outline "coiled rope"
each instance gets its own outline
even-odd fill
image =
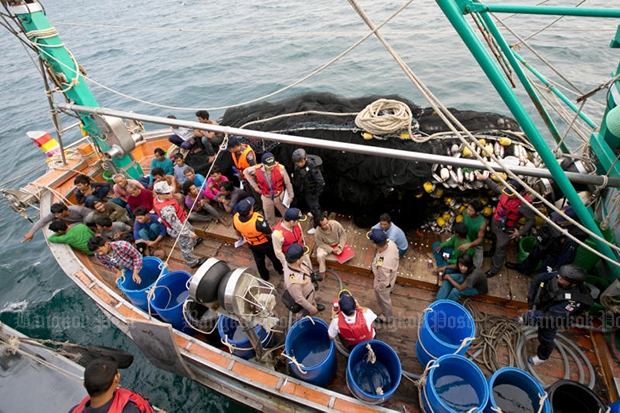
[[[374,135],[385,135],[394,133],[407,128],[410,138],[412,135],[411,124],[413,117],[409,106],[399,101],[387,99],[380,99],[375,101],[359,112],[355,119],[355,124],[360,128]]]

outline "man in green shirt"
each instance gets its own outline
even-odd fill
[[[463,251],[458,247],[470,243],[471,241],[467,235],[468,230],[464,223],[457,223],[454,228],[455,235],[443,243],[435,242],[432,247],[433,253],[436,259],[437,267],[433,272],[433,274],[444,273],[453,273],[458,272],[457,261],[458,257],[463,254],[467,254],[473,257],[474,251],[473,247]]]
[[[80,223],[70,228],[67,225],[63,220],[54,219],[50,224],[48,228],[55,233],[49,237],[49,241],[53,243],[61,243],[69,245],[89,255],[93,255],[93,252],[88,249],[87,244],[89,239],[94,236],[94,232],[85,225]]]
[[[475,198],[470,201],[463,219],[463,223],[468,227],[468,237],[471,241],[458,247],[461,252],[466,251],[471,248],[474,248],[473,262],[475,268],[482,269],[483,257],[484,243],[488,222],[486,217],[482,213],[484,206],[480,200]]]

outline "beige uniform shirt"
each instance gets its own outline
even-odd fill
[[[245,178],[250,184],[255,191],[259,194],[261,194],[260,188],[257,181],[256,176],[256,169],[261,169],[267,181],[271,183],[271,171],[273,168],[267,168],[262,164],[258,164],[244,169],[243,174]],[[274,168],[279,168],[282,178],[284,182],[284,187],[287,192],[290,199],[293,199],[294,197],[293,187],[288,173],[283,165],[277,163]]]
[[[392,241],[388,240],[387,247],[384,251],[375,250],[376,252],[372,262],[371,268],[374,275],[374,289],[379,291],[393,287],[396,280],[399,263],[399,254],[398,249]]]
[[[290,268],[288,264],[284,266],[284,284],[289,293],[296,303],[302,306],[309,314],[313,314],[317,311],[314,298],[315,290],[310,278],[311,267],[309,267],[302,262],[300,270]]]

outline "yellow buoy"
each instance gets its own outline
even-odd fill
[[[446,222],[443,217],[438,217],[436,220],[436,222],[439,227],[443,227],[446,223]]]
[[[506,137],[501,137],[503,138],[500,138],[498,142],[499,142],[500,145],[506,147],[511,145],[512,143],[511,139]]]
[[[460,214],[456,216],[455,220],[458,224],[459,223],[463,222],[464,217],[462,217],[464,216]]]
[[[468,147],[464,146],[462,152],[462,156],[465,157],[471,157],[473,154],[471,150]]]
[[[452,198],[450,197],[445,197],[444,200],[445,204],[449,204],[448,205],[452,202]]]
[[[483,215],[487,217],[489,217],[493,212],[493,208],[490,206],[488,205],[484,207],[483,211]]]
[[[423,184],[423,186],[424,190],[428,193],[429,193],[433,192],[436,186],[432,182],[428,181]]]
[[[369,140],[373,139],[373,135],[369,133],[365,132],[361,134],[363,135],[362,136],[364,140]]]

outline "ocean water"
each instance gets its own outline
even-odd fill
[[[226,106],[251,101],[293,84],[337,56],[369,31],[347,1],[315,0],[310,2],[265,0],[231,0],[224,2],[146,0],[82,2],[59,0],[44,2],[50,20],[91,79],[110,89],[89,83],[101,106],[161,116],[171,114],[193,121],[196,108],[209,108],[214,119],[221,117]],[[28,244],[19,243],[31,224],[11,211],[4,200],[0,220],[0,321],[36,337],[123,348],[137,356],[133,366],[122,372],[122,384],[144,393],[152,402],[169,411],[190,412],[243,411],[243,407],[188,380],[152,368],[132,342],[106,321],[94,304],[66,278],[45,247],[41,232]],[[509,113],[433,1],[416,0],[381,30],[388,42],[447,107]],[[0,177],[0,186],[19,187],[35,177],[19,175],[44,163],[44,154],[26,138],[26,130],[53,130],[38,70],[18,42],[6,31],[0,31],[0,138],[4,154]],[[428,106],[382,45],[372,37],[320,73],[269,99],[274,100],[310,91],[322,91],[350,97],[371,94],[400,94],[423,106]],[[550,58],[551,63],[571,77],[584,92],[607,80],[618,61],[618,50],[606,47],[616,30],[618,18],[594,23],[592,19],[566,18],[530,41]],[[530,36],[555,18],[529,16],[524,19],[500,16],[523,37]],[[404,2],[385,0],[359,2],[377,25],[397,10]],[[602,108],[594,103],[585,109],[596,119]],[[75,141],[80,135],[74,130],[64,135],[66,144]],[[609,4],[603,0],[585,2],[584,7]],[[136,101],[116,94],[112,90],[140,99]],[[576,4],[559,0],[547,4]],[[66,126],[72,123],[69,117],[62,118]],[[4,182],[17,177],[9,186]]]

